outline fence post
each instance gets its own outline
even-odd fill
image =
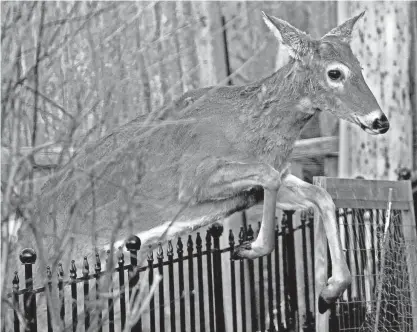
[[[20,255],[20,259],[21,263],[25,265],[25,282],[27,290],[24,294],[24,305],[25,317],[28,323],[26,330],[32,332],[37,332],[36,302],[36,296],[33,292],[33,281],[32,266],[36,261],[37,256],[35,250],[28,248],[23,249]]]
[[[215,284],[214,287],[215,314],[216,316],[216,331],[225,331],[224,305],[223,302],[222,268],[220,247],[220,243],[219,239],[223,232],[223,225],[216,223],[209,228],[210,233],[213,238],[213,250],[212,248],[213,256],[213,272]]]
[[[129,302],[133,304],[135,302],[132,298],[132,291],[134,287],[138,285],[139,279],[139,273],[137,265],[137,253],[140,249],[141,245],[141,241],[138,237],[133,235],[126,241],[126,247],[130,254],[131,265],[130,265],[128,273],[129,283]],[[140,317],[134,326],[130,326],[132,331],[142,331],[141,322]],[[135,299],[139,293],[136,292],[135,291]],[[132,315],[132,309],[130,306],[130,315]]]

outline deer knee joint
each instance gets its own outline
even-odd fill
[[[335,210],[335,205],[333,200],[331,196],[325,189],[319,187],[315,187],[317,188],[316,199],[316,205],[322,214],[323,213],[329,212],[333,213]]]

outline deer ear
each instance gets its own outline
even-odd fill
[[[265,14],[262,10],[262,15],[265,22],[269,29],[273,32],[276,37],[283,45],[287,47],[290,54],[294,59],[299,59],[306,55],[312,51],[311,40],[310,36],[299,30],[287,22],[278,18]]]
[[[326,37],[327,36],[337,36],[345,42],[350,43],[351,39],[351,36],[354,26],[359,19],[365,14],[365,10],[363,12],[356,16],[349,19],[340,25],[328,32],[322,39]]]

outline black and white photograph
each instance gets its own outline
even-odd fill
[[[417,332],[417,1],[225,1],[193,0],[161,1],[1,1],[1,181],[0,332]]]

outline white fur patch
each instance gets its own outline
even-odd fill
[[[343,86],[346,79],[350,77],[351,73],[349,68],[345,65],[339,62],[331,62],[326,68],[326,76],[328,84],[333,87],[340,89],[343,89]],[[328,72],[334,70],[339,70],[342,74],[343,75],[341,79],[336,81],[332,80],[328,77]]]

